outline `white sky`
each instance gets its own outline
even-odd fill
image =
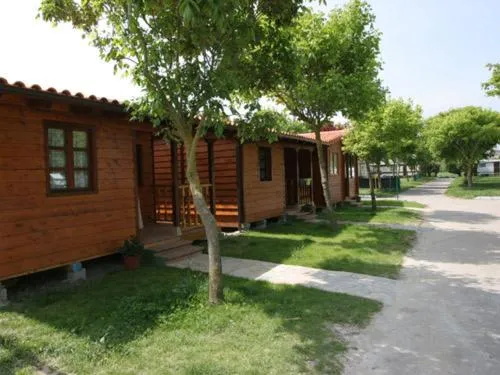
[[[496,62],[500,57],[500,46],[498,14],[495,10],[500,10],[500,0],[477,0],[473,2],[462,0],[370,0],[377,17],[377,27],[383,32],[382,45],[382,58],[384,62],[383,79],[394,97],[413,98],[415,102],[422,105],[425,115],[431,115],[455,106],[480,105],[500,110],[500,100],[496,98],[486,98],[479,84],[488,78],[488,73],[484,66],[487,62]],[[36,19],[39,0],[0,0],[0,76],[11,82],[19,80],[29,84],[39,83],[43,88],[54,87],[58,90],[68,89],[73,93],[80,91],[85,94],[122,100],[137,96],[141,93],[125,78],[113,75],[112,65],[105,63],[99,58],[97,50],[82,39],[80,33],[67,25],[55,27]],[[327,7],[318,7],[316,0],[312,4],[322,10],[330,9],[346,0],[327,0]]]
[[[73,93],[80,91],[87,95],[93,94],[99,97],[105,97],[122,100],[140,95],[140,91],[124,78],[114,75],[112,65],[104,62],[100,59],[97,50],[89,45],[87,40],[82,39],[81,34],[73,29],[68,25],[63,25],[55,27],[36,18],[39,0],[0,0],[0,77],[6,78],[9,82],[22,81],[27,84],[39,84],[44,88],[53,87],[60,91],[67,88]]]

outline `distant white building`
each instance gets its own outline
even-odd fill
[[[477,174],[480,176],[496,175],[500,175],[500,143],[492,151],[492,155],[490,158],[486,159],[480,161],[477,168]]]

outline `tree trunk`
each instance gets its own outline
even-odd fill
[[[380,163],[377,163],[377,189],[380,190],[381,190],[382,186],[381,173],[381,168]]]
[[[369,178],[369,184],[371,200],[371,208],[374,213],[377,210],[376,201],[374,182],[372,176],[370,166],[368,162],[366,162],[366,166]]]
[[[209,270],[209,302],[215,304],[222,302],[223,298],[222,273],[222,267],[220,250],[219,233],[216,220],[205,200],[201,187],[196,162],[196,152],[197,144],[199,139],[197,135],[193,137],[189,132],[183,136],[186,149],[187,157],[187,165],[186,176],[189,183],[190,189],[197,212],[200,217],[205,230],[208,246]]]
[[[333,211],[333,207],[331,197],[328,180],[326,161],[324,157],[323,146],[321,139],[320,130],[316,130],[315,132],[316,146],[318,155],[319,167],[320,171],[321,183],[323,189],[323,193],[327,209]]]
[[[468,166],[467,169],[467,184],[468,188],[472,188],[472,175],[473,173],[472,166]]]

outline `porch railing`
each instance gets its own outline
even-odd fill
[[[299,197],[299,204],[312,204],[313,200],[312,193],[312,179],[310,178],[302,178],[304,179],[299,179],[298,183]]]
[[[187,227],[198,226],[202,225],[201,220],[196,210],[193,198],[188,184],[179,186],[180,192],[179,206],[180,216],[180,223],[179,223],[181,227]],[[204,198],[210,209],[211,207],[211,200],[212,184],[202,184],[201,187]]]
[[[156,221],[173,223],[174,219],[174,211],[173,200],[172,187],[168,185],[155,185],[155,207]]]
[[[167,222],[175,224],[175,208],[176,210],[175,199],[172,187],[167,185],[156,185],[155,190],[156,220],[162,222]],[[188,185],[180,185],[178,188],[178,197],[179,201],[178,203],[179,221],[178,225],[182,227],[190,227],[202,225],[201,220],[196,210],[192,195]],[[211,197],[213,188],[212,184],[204,184],[200,185],[204,198],[211,210]]]

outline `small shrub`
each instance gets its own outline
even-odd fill
[[[129,239],[125,240],[123,245],[122,246],[118,251],[120,253],[124,256],[138,256],[143,254],[145,249],[144,246],[140,240],[135,236],[131,236]]]

